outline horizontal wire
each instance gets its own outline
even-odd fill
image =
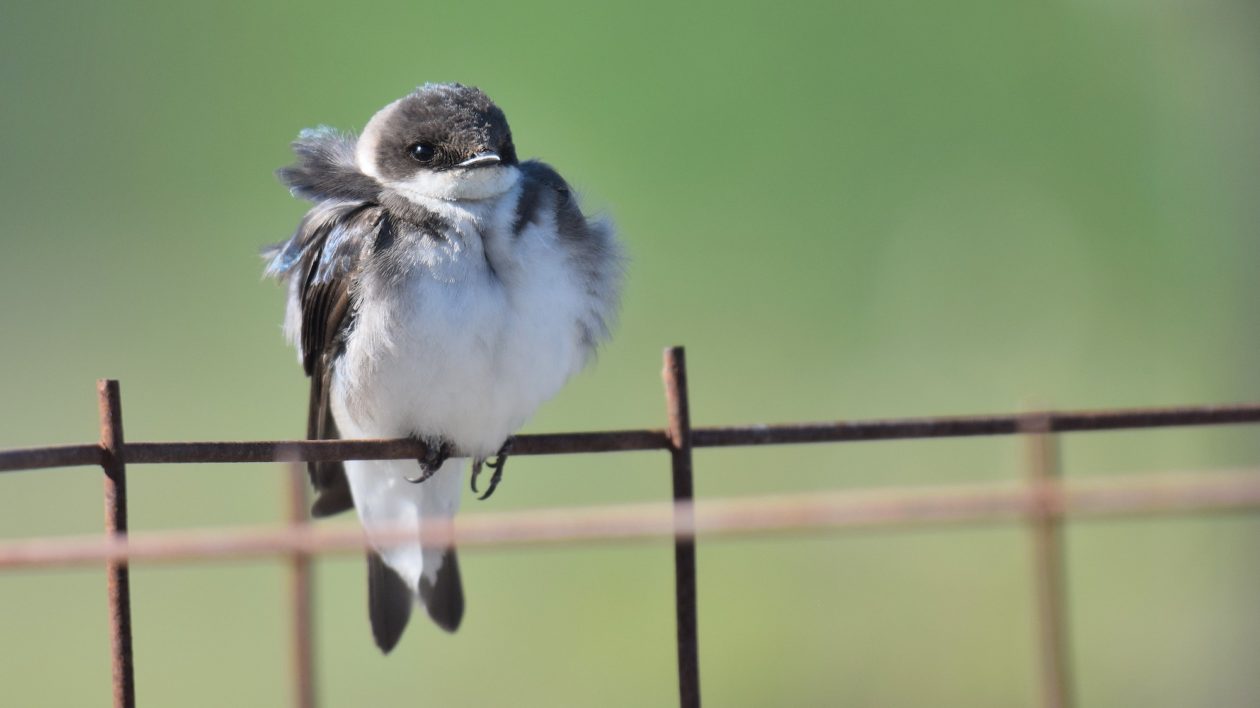
[[[1260,470],[1244,470],[1221,473],[1146,474],[1114,479],[1047,483],[1031,486],[1000,483],[832,492],[817,494],[716,500],[680,505],[665,503],[552,509],[467,515],[452,523],[428,523],[420,534],[413,528],[377,528],[372,531],[377,546],[416,541],[439,546],[456,542],[466,548],[495,548],[767,533],[898,527],[938,524],[1009,522],[1050,516],[1080,518],[1120,517],[1151,514],[1260,510]],[[362,528],[339,523],[328,527],[310,525],[254,527],[132,534],[125,538],[82,537],[30,539],[0,543],[0,569],[85,565],[109,560],[164,561],[346,552],[370,547]]]
[[[1002,435],[1026,433],[1034,423],[1042,432],[1067,432],[1254,423],[1260,423],[1260,404],[1086,411],[1052,411],[986,416],[957,416],[722,427],[693,427],[692,444],[694,448]],[[126,442],[122,453],[127,464],[180,463],[228,463],[400,459],[421,458],[427,450],[422,442],[410,439],[390,440],[315,440],[196,442]],[[512,438],[512,455],[544,455],[669,449],[669,442],[665,430],[633,430],[522,435]],[[99,444],[32,448],[0,451],[0,472],[102,464],[103,458]]]

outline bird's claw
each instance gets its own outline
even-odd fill
[[[428,480],[436,471],[432,469],[425,469],[422,465],[421,470],[421,474],[415,477],[407,476],[403,476],[406,481],[414,484],[418,484]]]
[[[474,462],[471,480],[471,488],[474,493],[478,493],[477,482],[483,464],[493,470],[489,485],[485,492],[478,497],[479,500],[487,500],[494,492],[503,477],[503,471],[511,446],[511,439],[498,450],[494,462],[488,461],[484,458],[477,458]]]
[[[417,459],[422,473],[417,477],[405,476],[406,481],[416,484],[422,483],[434,475],[451,455],[450,447],[445,441],[437,444],[427,443],[425,455]]]

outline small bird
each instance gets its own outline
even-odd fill
[[[386,654],[398,643],[417,598],[437,626],[453,633],[462,621],[464,600],[455,548],[421,546],[419,537],[426,521],[449,522],[459,506],[463,469],[471,459],[473,492],[483,463],[495,470],[483,500],[501,481],[509,437],[592,358],[597,346],[608,338],[618,307],[623,267],[622,250],[610,222],[585,217],[564,178],[537,159],[520,162],[504,112],[479,88],[455,84],[427,84],[377,111],[357,138],[324,126],[302,131],[293,146],[297,161],[276,173],[293,195],[315,202],[290,238],[265,250],[266,274],[288,285],[285,329],[310,380],[308,439],[415,438],[429,451],[419,460],[324,462],[307,464],[316,495],[311,514],[323,517],[355,507],[374,547],[367,554],[369,615],[376,645]],[[418,533],[415,544],[377,544],[373,528],[413,525]]]

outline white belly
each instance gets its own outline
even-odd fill
[[[426,264],[397,286],[394,297],[364,297],[333,385],[334,411],[344,435],[441,438],[453,444],[458,455],[490,456],[585,363],[587,353],[579,335],[583,293],[568,262],[550,241],[527,232],[517,237],[514,262],[491,269],[480,243],[456,240],[427,242]]]
[[[478,232],[464,227],[447,239],[427,239],[418,246],[418,266],[398,284],[369,283],[355,315],[355,323],[333,376],[332,409],[342,435],[348,438],[412,436],[451,443],[455,454],[434,477],[418,485],[405,480],[420,473],[416,460],[346,462],[346,471],[358,513],[370,537],[377,525],[422,527],[425,520],[452,516],[458,508],[465,457],[492,457],[512,434],[585,363],[588,353],[580,335],[585,293],[555,241],[531,227],[517,237],[505,232],[512,211],[505,205],[497,216],[499,239],[514,238],[508,259],[489,266]],[[423,550],[417,542],[385,547],[375,544],[385,560],[414,588],[422,574],[433,576],[441,559],[440,550]]]

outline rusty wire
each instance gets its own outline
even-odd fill
[[[1061,475],[1058,439],[1047,432],[1048,422],[1044,419],[1032,419],[1025,425],[1028,480],[1031,493],[1042,503],[1033,505],[1028,516],[1031,533],[1035,601],[1037,608],[1039,651],[1041,662],[1040,678],[1043,701],[1047,708],[1063,708],[1073,704],[1069,652],[1066,567],[1062,521],[1062,517],[1044,503],[1051,498]]]
[[[290,650],[289,654],[293,704],[301,708],[313,708],[315,702],[313,614],[313,575],[311,554],[295,551],[288,555],[289,575]],[[286,521],[291,529],[307,528],[308,512],[307,476],[303,465],[291,463],[284,480]]]
[[[1260,469],[1225,472],[1154,473],[1085,481],[1048,481],[1036,487],[1012,483],[912,487],[712,500],[690,503],[656,503],[464,514],[452,524],[426,523],[419,540],[434,545],[456,542],[464,549],[497,549],[700,537],[707,538],[847,529],[874,529],[1004,523],[1045,516],[1080,520],[1256,510],[1260,507]],[[355,523],[332,523],[319,525],[265,526],[131,534],[125,541],[96,535],[0,542],[0,569],[75,566],[125,559],[135,562],[160,562],[356,552],[369,547],[364,531]],[[373,529],[373,536],[381,545],[416,541],[415,527]]]
[[[863,421],[692,428],[692,448],[982,436],[1019,434],[1031,421],[1044,420],[1049,433],[1255,423],[1260,423],[1260,404],[1092,411],[1053,411],[987,416],[952,416]],[[323,440],[196,442],[130,442],[125,444],[128,464],[213,463],[411,459],[424,455],[424,443],[409,439],[390,440]],[[545,455],[670,449],[668,432],[660,429],[522,435],[512,438],[512,455]],[[0,472],[103,464],[100,445],[84,444],[0,451]]]
[[[667,437],[670,445],[672,487],[674,506],[672,522],[675,538],[675,573],[677,593],[676,610],[677,657],[681,708],[700,708],[700,694],[695,543],[694,539],[692,443],[685,354],[681,347],[666,349],[663,373],[668,423]],[[691,535],[679,537],[678,530],[689,528],[693,530]]]
[[[101,464],[104,472],[105,536],[112,541],[125,541],[128,529],[125,448],[119,386],[117,381],[99,381],[98,386],[98,401],[101,437]],[[129,568],[125,556],[106,560],[107,590],[110,624],[111,658],[115,706],[130,706],[136,704],[132,644]]]
[[[1065,483],[1058,474],[1053,433],[1260,422],[1260,404],[1100,411],[1049,411],[1020,414],[696,428],[690,427],[683,351],[679,347],[665,352],[665,376],[668,428],[517,436],[513,440],[513,455],[528,455],[660,450],[671,453],[674,503],[469,515],[452,524],[427,524],[421,540],[439,545],[457,540],[465,547],[495,547],[673,537],[675,545],[675,583],[680,705],[700,706],[696,620],[695,538],[739,534],[945,524],[1026,521],[1032,530],[1041,652],[1041,704],[1057,708],[1073,704],[1061,524],[1064,519],[1171,513],[1219,512],[1260,509],[1260,471],[1172,476],[1147,475],[1117,480]],[[414,440],[266,441],[258,442],[124,442],[117,382],[101,382],[101,442],[0,452],[0,472],[93,465],[106,472],[106,537],[28,539],[0,543],[0,569],[107,563],[116,706],[135,706],[127,568],[129,563],[283,555],[290,560],[294,706],[315,706],[312,651],[310,557],[316,554],[360,550],[368,545],[362,529],[352,526],[315,527],[306,523],[302,485],[288,484],[286,526],[126,535],[126,468],[127,464],[281,462],[415,458],[424,455],[424,445]],[[713,447],[955,437],[1013,434],[1029,436],[1029,484],[964,485],[692,502],[692,449]],[[415,540],[415,529],[384,529],[376,535],[380,542]]]

